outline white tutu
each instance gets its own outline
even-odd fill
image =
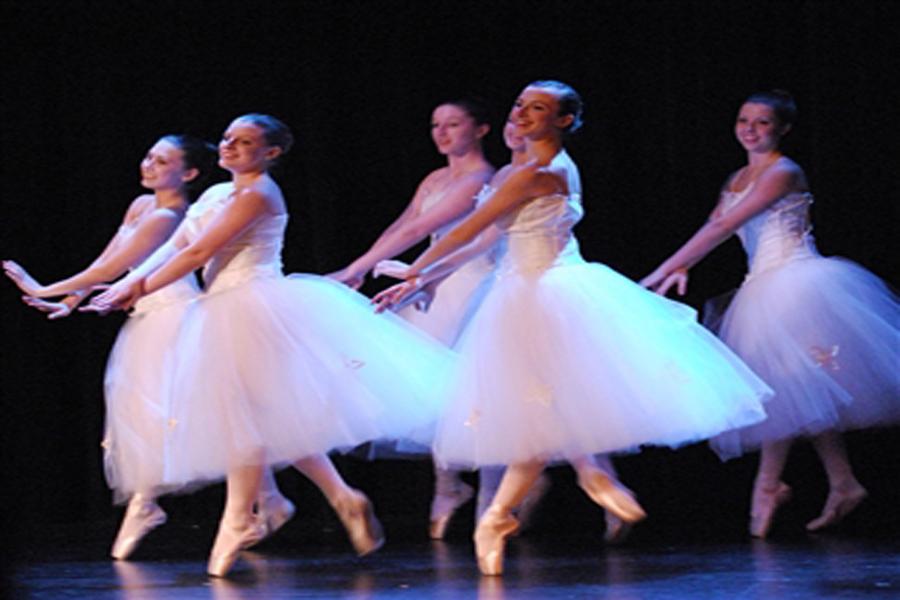
[[[737,232],[748,256],[749,274],[721,319],[714,314],[705,319],[727,344],[776,391],[775,397],[767,405],[769,420],[741,431],[726,433],[712,441],[713,448],[724,459],[758,448],[762,442],[820,433],[826,430],[856,428],[900,421],[900,328],[900,304],[880,279],[852,262],[837,258],[822,258],[815,248],[808,210],[814,199],[810,193],[790,193],[744,223]],[[723,192],[721,202],[724,212],[740,204],[752,188],[752,183],[740,192]]]
[[[895,296],[876,276],[850,261],[810,255],[754,275],[738,290],[721,321],[719,335],[745,362],[775,390],[777,396],[766,406],[769,418],[764,422],[739,431],[726,433],[713,440],[713,448],[725,459],[759,447],[762,442],[818,433],[833,429],[852,429],[900,422],[900,307]]]
[[[139,301],[134,310],[120,330],[107,363],[104,383],[106,407],[105,435],[103,442],[105,475],[116,503],[126,502],[134,493],[141,492],[154,495],[166,491],[158,488],[162,480],[165,435],[168,419],[168,404],[164,386],[166,380],[167,356],[173,346],[189,300],[195,297],[198,291],[191,275],[189,279],[178,281]]]
[[[704,439],[725,430],[760,421],[765,416],[759,400],[771,392],[732,352],[696,322],[693,309],[650,293],[605,266],[581,261],[574,238],[561,253],[551,237],[527,236],[511,239],[512,255],[457,344],[460,358],[445,392],[447,407],[439,423],[433,451],[442,465],[463,466],[502,465],[534,459],[551,461],[592,454],[632,450],[645,443],[676,446]],[[545,210],[559,212],[559,207],[550,206]],[[536,269],[520,268],[535,263]]]
[[[296,275],[286,278],[269,268],[252,273],[238,272],[233,286],[221,273],[212,290],[191,305],[177,342],[164,479],[167,487],[219,479],[232,467],[243,464],[283,465],[313,454],[351,448],[368,440],[403,437],[425,442],[438,410],[432,390],[451,357],[451,353],[392,314],[375,315],[367,298],[329,279],[312,275]]]

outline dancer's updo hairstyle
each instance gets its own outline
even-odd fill
[[[572,87],[565,83],[554,80],[539,80],[531,83],[527,86],[552,90],[558,96],[559,110],[559,116],[572,115],[574,119],[564,131],[567,134],[571,134],[577,131],[582,125],[583,102],[580,95]]]

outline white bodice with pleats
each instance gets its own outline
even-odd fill
[[[288,215],[266,213],[243,232],[221,248],[202,270],[207,293],[229,288],[258,276],[282,276],[281,252]],[[213,186],[191,207],[186,218],[188,237],[193,240],[197,238],[205,228],[233,198],[233,184],[226,183]]]
[[[815,257],[819,256],[815,246],[809,214],[809,208],[813,201],[812,194],[799,192],[789,194],[775,202],[742,225],[737,232],[748,258],[748,278],[795,260]],[[722,207],[725,212],[731,210],[746,197],[753,185],[752,183],[740,192],[725,191],[722,196]]]
[[[498,266],[498,275],[514,272],[523,273],[542,271],[557,265],[582,263],[578,243],[571,231],[583,216],[580,194],[555,194],[536,198],[518,207],[499,221],[499,225],[505,232],[506,248]]]

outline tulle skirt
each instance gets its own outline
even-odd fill
[[[366,441],[384,438],[407,438],[423,442],[439,409],[431,387],[438,384],[453,355],[443,346],[391,314],[375,315],[366,297],[325,278],[313,275],[255,276],[232,287],[212,291],[192,304],[178,337],[170,397],[170,413],[163,482],[168,486],[185,486],[220,478],[231,468],[247,464],[284,465],[304,457],[337,449],[349,449]]]
[[[478,309],[493,281],[493,264],[484,257],[478,257],[455,271],[438,285],[431,303],[425,311],[411,304],[396,312],[399,317],[449,347],[454,346],[465,326]],[[435,414],[435,419],[427,426],[417,430],[415,438],[384,440],[359,449],[355,454],[368,460],[383,459],[423,459],[431,457],[431,445],[434,438],[434,429],[437,419]]]
[[[900,422],[900,307],[895,296],[880,279],[858,265],[844,259],[815,257],[795,260],[753,276],[738,290],[716,328],[720,337],[762,378],[775,390],[775,396],[766,406],[769,418],[764,422],[719,436],[712,441],[713,448],[722,458],[729,458],[759,447],[762,442],[815,434],[834,429],[845,430]],[[715,326],[716,317],[713,309],[707,320]]]
[[[603,265],[577,260],[536,272],[508,272],[500,274],[456,346],[460,356],[444,392],[446,407],[437,429],[433,452],[443,466],[501,465],[534,459],[554,461],[590,454],[633,450],[643,444],[681,445],[762,420],[765,414],[760,401],[771,391],[724,345],[695,321],[696,313],[688,307],[653,294]]]
[[[105,475],[116,503],[126,502],[136,491],[152,495],[164,491],[159,488],[162,481],[165,436],[169,418],[168,397],[165,391],[169,354],[174,345],[187,305],[187,298],[182,301],[169,303],[146,311],[135,312],[121,328],[108,360],[104,381],[106,408],[105,433],[103,442]]]

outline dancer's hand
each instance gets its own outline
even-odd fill
[[[676,286],[676,291],[679,296],[683,296],[687,293],[688,278],[688,271],[685,269],[678,269],[667,276],[654,290],[658,294],[665,296],[669,290],[673,285]]]
[[[343,269],[327,274],[326,277],[330,278],[342,283],[355,290],[357,290],[364,284],[366,272],[360,272],[352,268],[352,266],[349,266]]]
[[[2,264],[5,273],[19,288],[22,291],[29,296],[35,297],[39,297],[43,291],[43,287],[20,265],[14,261],[10,260],[4,260]]]
[[[382,260],[377,263],[373,272],[373,276],[377,278],[382,275],[397,279],[405,279],[408,277],[410,265],[402,261],[396,260]]]
[[[57,302],[45,300],[31,296],[26,296],[21,297],[24,303],[42,312],[47,313],[47,319],[54,320],[68,316],[80,301],[79,297],[74,295],[68,296],[62,300]]]
[[[390,309],[395,311],[400,309],[412,302],[418,302],[419,298],[419,294],[423,291],[418,278],[413,279],[401,282],[382,291],[377,294],[372,298],[371,302],[375,307],[375,312],[380,313],[385,310]]]
[[[661,295],[665,296],[672,286],[676,286],[676,290],[679,296],[684,296],[687,291],[687,286],[689,278],[687,269],[683,268],[679,268],[667,274],[659,271],[655,271],[640,281],[641,285]]]
[[[130,281],[126,278],[111,286],[102,293],[94,297],[88,305],[78,310],[85,312],[94,312],[103,315],[115,310],[129,310],[145,293],[143,287],[144,282],[143,278]],[[95,289],[104,289],[99,286]]]

